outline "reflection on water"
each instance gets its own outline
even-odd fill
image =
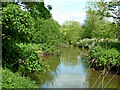
[[[29,73],[29,76],[35,80],[38,83],[39,87],[44,88],[91,88],[94,84],[97,79],[101,73],[97,71],[92,70],[90,69],[85,78],[86,71],[88,70],[89,65],[87,59],[88,61],[88,50],[78,48],[74,47],[70,47],[66,48],[61,48],[60,52],[61,52],[60,56],[54,56],[47,58],[44,59],[44,61],[48,63],[50,66],[50,70],[52,71],[48,72],[44,73],[45,74],[40,73],[36,75],[37,74],[33,74]],[[94,87],[95,88],[97,88],[99,85],[101,89],[101,87],[106,85],[113,76],[114,75],[108,74],[105,78],[102,83],[100,82],[102,81],[103,77],[103,75],[101,75],[101,76],[98,80]],[[118,81],[119,79],[120,81],[120,76],[116,76],[108,85],[106,88],[119,88]],[[101,83],[101,85],[99,84]]]

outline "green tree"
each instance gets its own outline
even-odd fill
[[[92,30],[96,29],[95,28],[96,21],[98,18],[98,16],[94,13],[96,12],[91,10],[93,9],[89,8],[87,12],[85,13],[87,13],[85,22],[84,27],[85,31],[84,32],[84,38],[92,38]]]
[[[80,38],[80,33],[82,33],[82,28],[79,22],[73,21],[66,21],[61,27],[61,31],[63,34],[65,41],[69,42],[71,44],[76,44],[76,43]]]
[[[9,68],[11,68],[11,63],[16,62],[14,61],[18,60],[20,53],[20,49],[19,47],[15,45],[15,43],[24,42],[29,42],[31,35],[32,19],[29,12],[24,11],[18,6],[14,4],[8,4],[7,7],[3,7],[2,14],[2,52],[3,66],[5,66]]]
[[[85,29],[86,37],[89,38],[93,37],[94,38],[118,38],[118,34],[119,30],[117,25],[116,24],[109,21],[108,22],[108,18],[106,18],[109,14],[108,12],[104,12],[108,10],[107,9],[103,7],[107,6],[105,5],[107,4],[102,1],[102,0],[99,2],[89,2],[88,5],[87,17],[85,23]]]
[[[35,43],[39,44],[40,43],[44,45],[43,50],[47,52],[52,52],[57,50],[61,44],[62,42],[62,36],[60,30],[60,25],[55,20],[51,19],[46,20],[43,18],[39,19],[41,18],[36,18],[38,19],[33,22],[35,22],[34,25],[35,30],[31,32],[33,33],[33,37],[32,41]]]
[[[27,9],[31,14],[33,18],[34,17],[36,19],[38,18],[36,17],[47,19],[51,18],[52,16],[50,12],[50,11],[52,8],[52,6],[49,6],[48,9],[46,8],[44,2],[31,2],[33,3],[29,2],[23,2],[24,6],[25,4]]]
[[[110,2],[106,2],[103,0],[98,1],[100,2],[96,2],[93,4],[97,6],[97,13],[103,17],[111,17],[115,20],[113,21],[116,22],[120,27],[120,15],[119,17],[120,13],[120,1],[116,0],[108,1]]]

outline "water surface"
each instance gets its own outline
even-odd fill
[[[102,81],[104,75],[101,75],[101,73],[98,71],[94,71],[96,70],[89,69],[88,56],[88,50],[86,49],[82,49],[75,47],[69,47],[65,48],[61,48],[60,51],[60,56],[55,56],[49,57],[44,59],[45,62],[50,65],[50,70],[52,70],[45,73],[44,74],[40,73],[36,75],[37,74],[29,74],[29,76],[35,80],[38,83],[39,87],[44,88],[93,88],[101,88],[105,86],[114,75],[110,74],[106,75],[106,77]],[[120,88],[119,84],[120,76],[115,76],[113,80],[108,84],[106,88]],[[101,76],[99,79],[98,78],[100,74]],[[86,74],[87,70],[89,72]],[[97,82],[96,81],[97,79],[99,80]],[[95,85],[95,81],[96,83]]]

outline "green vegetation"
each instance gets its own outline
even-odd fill
[[[40,50],[46,52],[57,52],[57,50],[61,44],[62,38],[61,34],[59,30],[59,24],[50,17],[50,14],[46,13],[46,17],[45,14],[44,16],[45,12],[50,12],[44,7],[44,3],[42,1],[41,3],[39,2],[36,7],[32,11],[32,5],[34,5],[34,2],[31,6],[30,3],[24,3],[28,6],[27,7],[31,8],[31,10],[29,11],[23,11],[19,6],[14,3],[10,3],[5,4],[5,7],[3,7],[3,11],[2,12],[3,16],[2,18],[3,32],[2,36],[3,40],[3,63],[3,67],[6,67],[12,70],[14,68],[10,65],[12,64],[18,60],[20,59],[24,60],[30,56],[33,55],[34,58],[38,58],[37,54],[35,54],[35,51],[39,51]],[[41,8],[37,14],[39,15],[37,16],[41,15],[42,12],[43,14],[44,15],[40,17],[34,16],[32,15],[35,15],[31,12],[35,10],[35,9],[38,10],[38,8],[37,6],[41,7]],[[32,49],[32,47],[34,44],[34,49]],[[17,64],[15,67],[19,66],[18,63]],[[21,44],[22,42],[23,44],[23,45]],[[23,46],[26,45],[26,47]],[[10,48],[9,49],[9,50],[6,49]],[[43,9],[42,11],[40,10]],[[31,43],[31,46],[30,45]]]
[[[87,37],[90,38],[94,38],[98,39],[96,43],[92,46],[91,46],[89,51],[90,59],[92,60],[94,68],[102,70],[105,68],[108,70],[109,70],[111,66],[113,68],[110,70],[116,71],[116,69],[119,69],[120,65],[120,47],[119,49],[120,44],[119,41],[115,42],[116,41],[111,42],[112,40],[117,39],[119,39],[120,28],[118,23],[116,22],[111,22],[107,20],[110,17],[114,17],[108,12],[112,11],[110,9],[110,7],[114,10],[112,7],[115,5],[117,6],[119,4],[116,2],[109,2],[100,1],[98,2],[89,2],[88,10],[87,12],[87,16],[85,24],[85,32],[88,32]],[[119,17],[118,20],[119,22]],[[111,41],[109,40],[111,39]],[[94,8],[91,8],[92,7]]]
[[[30,29],[32,25],[31,25],[30,21],[31,22],[30,14],[28,12],[24,11],[21,9],[20,8],[20,7],[14,4],[9,4],[7,7],[3,7],[2,14],[3,15],[2,18],[2,38],[3,40],[2,45],[3,43],[2,48],[3,50],[2,51],[3,55],[2,53],[3,57],[2,56],[3,62],[2,61],[3,67],[5,66],[11,69],[13,68],[10,65],[14,62],[19,59],[20,55],[19,57],[21,51],[20,49],[15,43],[23,42],[27,42],[29,41],[30,31],[32,29]],[[9,49],[9,50],[6,49],[10,48]],[[16,56],[17,54],[17,58]]]
[[[31,80],[29,80],[31,79],[27,77],[23,77],[18,74],[19,73],[14,73],[12,72],[8,69],[2,69],[2,88],[39,88],[36,86],[36,82]]]
[[[89,54],[89,56],[91,60],[95,60],[93,63],[93,65],[95,68],[103,70],[104,68],[105,65],[105,68],[109,70],[111,67],[114,68],[119,68],[120,64],[120,55],[118,51],[119,50],[114,49],[116,48],[107,49],[100,46],[102,45],[96,45],[98,46],[94,46],[90,47]]]
[[[1,86],[4,87],[11,87],[9,88],[18,87],[22,87],[22,84],[24,84],[23,87],[27,88],[35,86],[35,83],[32,84],[32,81],[30,82],[30,80],[29,78],[27,82],[25,78],[23,81],[24,83],[21,82],[22,79],[23,78],[11,72],[15,72],[18,71],[19,66],[23,66],[22,67],[25,71],[34,73],[41,72],[43,73],[49,70],[49,66],[44,62],[41,60],[43,59],[38,57],[38,53],[43,52],[48,53],[48,52],[52,53],[57,54],[58,49],[61,45],[62,41],[62,35],[59,28],[60,28],[60,25],[54,20],[52,18],[50,11],[50,6],[48,9],[44,6],[44,2],[37,2],[30,4],[32,3],[24,2],[24,3],[26,6],[27,11],[22,10],[17,4],[13,2],[14,3],[3,3],[2,12],[2,40],[3,38],[2,47],[2,62],[3,68],[7,68],[8,71],[4,70],[6,71],[3,70],[3,75],[2,83],[5,83]],[[7,79],[7,77],[6,73],[11,74]],[[6,80],[10,78],[10,83]],[[31,83],[30,86],[28,85],[27,87],[27,83]],[[18,86],[13,85],[16,83]],[[19,79],[19,78],[16,77],[20,77],[20,80],[16,80]],[[19,83],[23,83],[21,84],[19,86]],[[13,74],[13,78],[12,76]]]
[[[61,27],[61,31],[63,35],[64,39],[64,42],[71,44],[76,44],[79,39],[80,39],[80,34],[82,37],[81,32],[82,34],[82,28],[79,22],[73,21],[66,21]]]
[[[35,51],[42,51],[42,47],[45,46],[41,44],[29,43],[21,43],[17,44],[16,42],[16,46],[17,45],[23,50],[24,50],[25,53]]]
[[[52,17],[51,13],[50,12],[51,9],[49,7],[48,9],[44,6],[44,2],[31,2],[33,3],[29,2],[21,2],[26,5],[27,10],[31,13],[31,16],[35,19],[39,18],[37,17],[41,18],[48,19]]]
[[[115,16],[115,12],[119,13],[120,12],[115,9],[118,5],[119,7],[119,2],[113,2],[115,1],[110,2],[106,2],[102,0],[98,1],[92,1],[88,3],[86,14],[87,14],[86,17],[85,23],[82,25],[81,26],[78,22],[72,21],[68,21],[63,24],[61,28],[61,33],[62,31],[65,40],[68,41],[69,41],[70,44],[76,45],[80,47],[88,47],[89,49],[89,55],[91,62],[94,60],[94,65],[93,63],[94,68],[103,70],[105,66],[108,71],[112,65],[113,68],[119,69],[120,65],[120,45],[119,41],[113,41],[115,40],[119,40],[120,27],[119,22],[120,22],[119,15],[120,14],[116,14]],[[110,17],[116,18],[117,22],[116,21],[112,22],[108,20],[109,18]],[[111,10],[112,14],[110,12]],[[115,71],[115,69],[112,70]]]
[[[20,87],[22,88],[37,87],[35,82],[30,80],[29,78],[23,77],[21,76],[17,73],[15,73],[21,65],[25,71],[33,73],[41,72],[42,73],[46,72],[49,68],[48,64],[40,58],[38,57],[38,53],[53,53],[57,55],[58,51],[62,44],[78,45],[84,47],[89,47],[89,52],[90,60],[93,61],[94,59],[93,66],[96,68],[102,70],[103,70],[105,66],[108,70],[112,67],[118,69],[119,69],[120,65],[120,42],[119,44],[120,36],[120,25],[119,20],[120,22],[119,16],[114,17],[114,16],[109,13],[110,11],[114,11],[114,6],[116,6],[120,4],[117,2],[105,2],[101,0],[102,1],[96,2],[89,2],[86,14],[86,19],[84,24],[82,26],[79,22],[73,21],[67,21],[62,25],[60,26],[58,22],[53,19],[51,14],[50,11],[52,9],[52,5],[48,5],[48,8],[45,7],[44,2],[35,2],[31,3],[27,2],[23,2],[24,5],[26,5],[26,11],[21,9],[17,4],[13,2],[11,3],[3,3],[2,12],[2,25],[2,61],[3,73],[2,86],[3,88],[10,87],[8,88]],[[113,17],[117,19],[118,22],[111,22],[107,19],[110,17]],[[110,39],[113,40],[113,42],[110,42]],[[114,40],[119,40],[115,42]]]
[[[32,31],[33,35],[32,42],[38,44],[42,44],[43,46],[42,45],[42,50],[44,50],[46,52],[55,52],[53,53],[57,52],[57,49],[61,46],[62,42],[61,44],[62,40],[62,36],[59,29],[60,25],[54,20],[53,19],[49,19],[47,20],[38,18],[37,21],[35,19],[34,27],[34,31]]]

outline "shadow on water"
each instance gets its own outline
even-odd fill
[[[48,63],[50,66],[50,70],[52,71],[49,71],[43,74],[42,73],[36,74],[38,75],[29,73],[28,76],[35,80],[39,86],[39,87],[44,88],[90,88],[94,85],[94,88],[96,88],[100,85],[100,87],[101,89],[103,85],[104,87],[114,75],[110,74],[107,75],[104,80],[102,84],[101,85],[100,84],[103,78],[103,76],[100,72],[92,70],[92,69],[89,70],[85,79],[85,75],[87,71],[89,66],[88,61],[88,50],[86,49],[82,49],[75,47],[69,47],[65,48],[61,48],[60,51],[60,56],[54,56],[47,58],[44,59],[44,61]],[[120,88],[119,84],[120,76],[115,76],[113,80],[108,84],[106,88]],[[100,74],[101,76],[97,82],[96,81],[99,76]],[[95,86],[94,84],[96,82]]]

